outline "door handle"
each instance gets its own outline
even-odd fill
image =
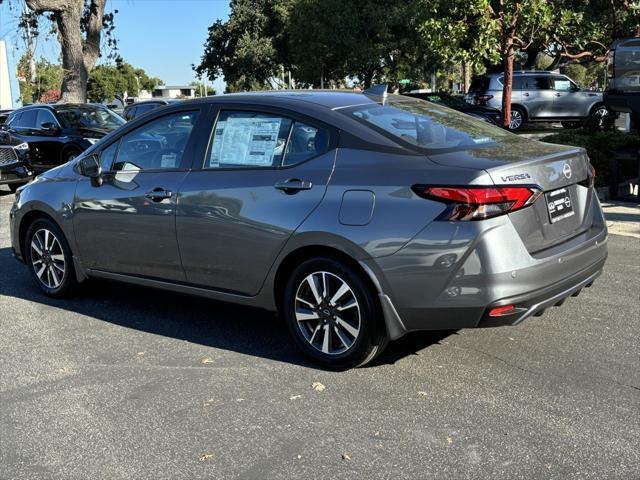
[[[561,93],[555,93],[556,98],[557,97],[560,97],[561,95]]]
[[[165,199],[171,198],[172,192],[159,187],[158,187],[144,194],[145,198],[149,199],[155,202],[159,202]]]
[[[304,180],[294,178],[292,179],[288,179],[283,182],[279,182],[274,185],[275,188],[289,194],[295,193],[301,190],[310,190],[312,187],[312,182]]]
[[[527,92],[522,94],[524,95],[523,96],[529,97],[531,95]]]

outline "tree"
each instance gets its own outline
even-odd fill
[[[23,104],[27,104],[40,101],[47,92],[59,90],[62,78],[62,66],[51,63],[45,59],[38,59],[35,63],[35,76],[31,78],[30,64],[31,60],[28,52],[19,59],[17,67],[17,75],[19,83],[21,97],[20,98]]]
[[[204,53],[198,66],[193,67],[199,77],[204,76],[211,81],[224,76],[229,91],[243,91],[275,86],[283,66],[288,66],[285,31],[286,25],[287,5],[294,0],[232,0],[230,18],[225,22],[218,20],[210,27]]]
[[[216,94],[216,90],[210,85],[200,81],[194,81],[189,84],[195,88],[195,97],[212,96]]]
[[[100,102],[113,99],[117,96],[138,96],[140,90],[144,90],[151,91],[157,86],[163,83],[161,79],[154,77],[149,77],[143,69],[139,68],[135,68],[120,58],[116,60],[116,65],[98,65],[90,74],[87,85],[87,96],[89,101]]]
[[[55,26],[61,49],[63,72],[61,88],[61,101],[66,102],[85,102],[88,77],[100,55],[102,32],[106,33],[108,44],[112,47],[116,47],[116,42],[113,36],[114,22],[114,14],[118,12],[104,14],[106,0],[24,0],[29,10],[22,15],[20,25],[37,33],[38,19],[43,16],[52,22]]]

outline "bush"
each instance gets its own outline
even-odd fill
[[[615,130],[611,131],[594,131],[587,129],[579,129],[551,135],[543,138],[543,142],[581,147],[586,149],[592,164],[596,170],[596,186],[607,186],[613,181],[612,160],[616,153],[637,153],[640,148],[640,136],[636,134],[630,134]],[[637,176],[638,168],[636,162],[623,162],[621,166],[621,178],[632,178]]]

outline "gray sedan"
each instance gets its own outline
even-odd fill
[[[362,93],[302,91],[228,95],[181,103],[152,111],[108,135],[73,161],[40,175],[33,183],[18,190],[11,212],[11,237],[15,256],[27,264],[39,289],[56,298],[72,293],[77,284],[91,278],[104,278],[280,311],[302,351],[327,368],[348,368],[369,362],[389,341],[415,330],[436,330],[518,324],[590,286],[601,272],[607,255],[607,230],[593,185],[594,172],[583,149],[532,142],[448,108],[405,97]]]

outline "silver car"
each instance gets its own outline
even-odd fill
[[[602,93],[582,89],[567,76],[545,71],[514,72],[511,105],[511,113],[510,130],[520,130],[528,122],[550,122],[561,121],[564,127],[575,128],[585,121],[590,119],[601,126],[610,113],[603,100]],[[473,78],[466,98],[468,102],[502,109],[503,74],[487,74]]]
[[[607,255],[607,229],[593,186],[594,174],[584,150],[528,140],[442,106],[406,97],[344,92],[302,91],[228,95],[181,103],[152,111],[113,132],[71,162],[40,175],[33,183],[18,190],[10,215],[12,245],[16,257],[26,263],[37,286],[47,295],[59,297],[72,293],[77,284],[91,278],[111,279],[281,312],[301,350],[323,366],[343,369],[370,361],[390,341],[412,331],[516,325],[590,286],[601,272]]]

